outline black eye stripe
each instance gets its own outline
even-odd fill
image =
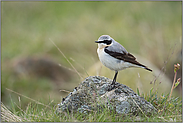
[[[105,40],[103,41],[99,41],[99,43],[104,43],[108,45],[111,44],[112,40]]]
[[[108,44],[107,45],[111,44],[112,40],[104,40],[104,43]]]

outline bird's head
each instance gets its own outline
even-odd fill
[[[94,42],[97,43],[98,43],[98,47],[101,48],[102,48],[112,45],[114,39],[112,38],[108,35],[104,35],[100,36],[98,40]]]

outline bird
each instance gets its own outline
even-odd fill
[[[123,46],[108,35],[101,35],[95,43],[98,43],[97,53],[100,61],[101,61],[103,65],[112,70],[115,71],[115,74],[111,85],[115,85],[116,79],[117,79],[118,71],[123,70],[127,68],[134,67],[138,67],[143,68],[147,70],[152,72],[152,70],[146,66],[138,62],[134,56],[126,50]]]

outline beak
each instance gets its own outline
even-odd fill
[[[100,41],[95,41],[95,43],[100,43]]]

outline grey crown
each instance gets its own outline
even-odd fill
[[[112,38],[108,35],[103,35],[101,36],[100,36],[98,40],[112,40],[112,43],[114,43],[110,46],[105,48],[107,49],[107,50],[120,53],[125,54],[123,53],[128,53],[126,49],[119,43],[117,42]]]

